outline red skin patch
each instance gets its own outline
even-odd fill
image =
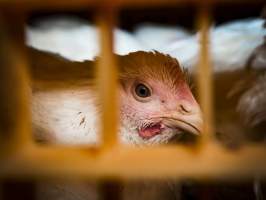
[[[160,124],[156,124],[156,125],[150,127],[144,128],[139,131],[139,135],[144,139],[149,139],[160,133],[162,129]]]

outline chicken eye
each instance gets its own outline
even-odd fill
[[[137,86],[136,84],[135,91],[136,95],[142,98],[145,98],[151,96],[151,92],[149,88],[143,84],[138,84]]]

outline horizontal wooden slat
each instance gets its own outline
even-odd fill
[[[208,2],[212,4],[220,3],[237,4],[250,4],[263,3],[265,0],[204,0],[148,0],[108,0],[110,1],[104,0],[101,1],[97,0],[72,0],[68,1],[60,0],[55,1],[51,0],[0,0],[0,6],[3,5],[12,6],[15,8],[27,7],[30,9],[83,9],[87,7],[94,6],[99,6],[106,5],[106,2],[111,2],[112,6],[136,8],[150,7],[167,6],[171,6],[181,4],[199,4],[203,3]]]
[[[210,143],[201,147],[187,148],[180,146],[170,146],[147,148],[135,148],[118,146],[103,153],[94,149],[88,149],[35,147],[30,147],[26,149],[22,149],[14,155],[7,156],[5,160],[0,161],[0,177],[15,177],[64,178],[91,179],[106,178],[110,177],[131,179],[138,178],[189,178],[215,180],[234,180],[250,178],[257,176],[266,177],[266,145],[256,146],[246,146],[238,150],[230,151],[214,143]]]

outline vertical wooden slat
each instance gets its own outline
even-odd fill
[[[209,42],[209,36],[210,16],[210,12],[209,5],[205,4],[199,7],[199,11],[197,20],[197,25],[200,30],[200,50],[198,68],[197,72],[197,76],[199,92],[200,103],[203,113],[204,121],[203,136],[203,140],[210,138],[214,130],[213,119],[213,88],[212,69],[210,61],[209,50],[210,45]]]
[[[101,126],[102,140],[104,149],[109,148],[117,144],[117,122],[118,116],[117,93],[117,69],[115,57],[113,53],[114,49],[113,34],[113,30],[115,26],[116,17],[116,13],[114,8],[106,2],[106,5],[100,8],[97,14],[97,25],[99,29],[100,41],[100,58],[98,64],[98,72],[97,76],[100,101],[102,106],[101,121]],[[101,200],[117,200],[121,199],[121,195],[120,186],[116,181],[108,180],[103,180],[99,187],[100,197]]]
[[[115,58],[113,53],[113,29],[115,24],[116,18],[116,14],[115,10],[112,6],[107,4],[106,6],[100,8],[96,19],[97,25],[99,29],[100,41],[100,51],[101,49],[100,58],[98,64],[98,72],[97,76],[98,78],[99,100],[102,107],[101,120],[101,126],[102,140],[105,147],[109,147],[117,143],[117,121],[118,117],[117,94],[117,70]]]
[[[31,132],[30,109],[30,102],[29,97],[30,93],[29,80],[26,63],[24,44],[24,14],[16,10],[12,12],[6,9],[1,11],[0,42],[0,57],[1,61],[0,72],[1,76],[0,81],[1,81],[0,88],[0,123],[1,127],[0,132],[0,137],[2,141],[1,147],[4,148],[6,143],[8,147],[0,153],[3,153],[11,149],[16,149],[21,150],[23,144],[25,146],[31,143]]]

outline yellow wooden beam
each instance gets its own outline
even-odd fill
[[[22,149],[15,154],[11,155],[6,155],[5,159],[1,160],[0,171],[0,177],[16,177],[39,178],[97,179],[114,177],[118,177],[126,179],[149,178],[174,178],[178,179],[191,178],[202,180],[235,180],[251,178],[255,176],[266,177],[266,145],[251,145],[232,151],[228,150],[217,144],[213,143],[209,143],[201,147],[189,148],[185,148],[182,146],[168,146],[147,148],[119,147],[115,147],[103,152],[98,151],[95,149],[86,149],[54,147],[39,147]]]
[[[203,5],[199,7],[197,22],[196,20],[197,26],[200,31],[199,44],[200,42],[200,49],[198,65],[197,72],[197,77],[198,89],[200,104],[203,114],[204,124],[202,138],[203,140],[207,139],[207,140],[211,138],[214,132],[214,123],[213,119],[214,115],[213,104],[213,91],[212,66],[210,60],[209,50],[210,44],[209,40],[210,22],[211,19],[209,7],[208,5]]]
[[[0,25],[1,29],[0,40],[1,79],[1,83],[0,87],[1,93],[1,100],[0,101],[2,110],[0,119],[1,127],[4,127],[0,131],[0,138],[2,139],[0,147],[1,151],[7,151],[21,148],[25,145],[29,145],[32,143],[31,124],[30,101],[31,90],[30,89],[30,81],[28,73],[26,54],[24,44],[24,21],[25,17],[23,13],[9,10],[4,10],[1,14],[1,20]]]
[[[111,2],[114,6],[122,8],[149,8],[153,7],[172,6],[183,4],[192,4],[199,5],[206,2],[206,1],[211,2],[208,0],[114,0],[101,0],[103,1],[95,0],[77,0],[73,1],[57,0],[58,1],[50,0],[0,0],[0,6],[10,6],[14,8],[14,9],[24,7],[28,8],[29,10],[50,9],[68,9],[73,10],[84,9],[84,7],[96,7],[101,6],[106,4],[106,2]],[[223,3],[232,4],[260,4],[264,3],[264,0],[212,0],[211,4]]]
[[[114,35],[113,31],[116,23],[116,14],[115,10],[112,6],[107,4],[103,7],[100,7],[96,17],[96,23],[99,30],[100,42],[100,51],[101,51],[99,59],[97,63],[97,87],[99,94],[99,101],[101,113],[100,117],[101,119],[101,131],[102,141],[105,147],[111,146],[117,143],[117,124],[119,119],[118,116],[118,102],[117,90],[118,82],[117,78],[118,74],[118,68],[117,68],[115,55],[113,54],[114,50],[113,39]]]

